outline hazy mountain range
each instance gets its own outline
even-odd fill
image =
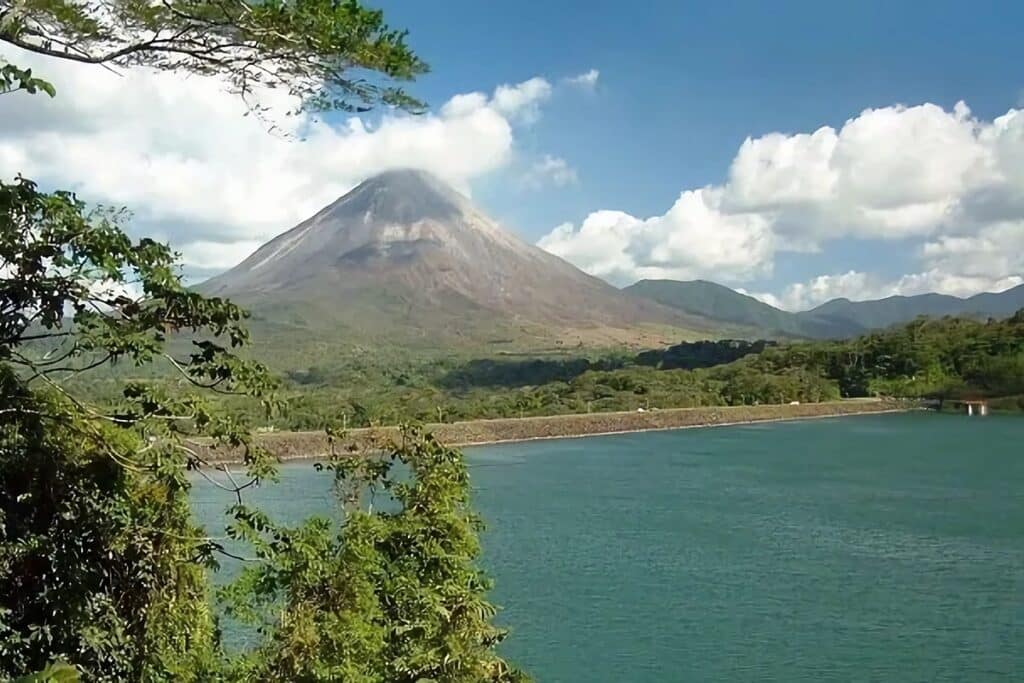
[[[966,299],[934,294],[860,302],[836,299],[807,312],[789,313],[713,282],[642,281],[620,290],[506,231],[476,208],[470,200],[425,171],[397,170],[375,176],[290,230],[267,242],[239,265],[199,286],[204,293],[232,298],[252,310],[256,335],[299,345],[333,340],[363,343],[442,348],[448,345],[518,349],[558,346],[662,345],[688,339],[724,336],[811,338],[847,337],[924,315],[1008,316],[1024,305],[1024,285],[999,294],[982,294]]]
[[[837,338],[855,336],[873,329],[878,329],[909,321],[919,316],[940,317],[950,315],[977,317],[1007,317],[1024,307],[1024,284],[1000,293],[985,293],[966,298],[931,293],[915,296],[895,296],[878,300],[854,302],[844,298],[834,299],[810,310],[796,313],[785,311],[716,283],[704,281],[643,280],[624,289],[627,293],[687,312],[753,328],[770,337]]]

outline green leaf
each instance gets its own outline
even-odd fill
[[[68,664],[60,662],[56,662],[49,665],[41,671],[15,679],[13,683],[76,683],[80,680],[78,670]]]

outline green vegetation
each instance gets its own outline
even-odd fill
[[[506,634],[489,623],[497,610],[483,597],[490,584],[473,562],[480,550],[477,534],[481,524],[469,509],[469,477],[461,455],[414,429],[406,429],[383,458],[333,454],[328,463],[344,512],[343,534],[326,518],[312,518],[296,529],[266,529],[266,518],[253,518],[244,536],[261,562],[247,567],[238,581],[223,592],[231,615],[275,634],[254,655],[237,663],[235,673],[239,680],[293,681],[320,680],[361,682],[434,680],[467,683],[527,680],[492,652]],[[386,511],[373,511],[373,497],[379,490],[385,498]]]
[[[796,345],[782,349],[767,351],[754,362],[767,371],[783,366],[818,369],[837,385],[844,396],[886,395],[944,400],[970,397],[999,399],[1024,394],[1024,308],[1008,319],[983,322],[964,318],[919,319],[909,324],[841,343]]]
[[[684,344],[659,352],[487,360],[326,346],[299,358],[255,358],[241,308],[183,287],[174,255],[164,244],[127,237],[122,211],[90,210],[70,192],[45,190],[20,177],[0,182],[0,678],[18,680],[175,681],[521,681],[525,677],[494,653],[505,633],[491,624],[496,610],[486,599],[489,582],[478,566],[480,524],[469,507],[469,479],[460,455],[413,428],[373,458],[334,452],[321,467],[333,473],[341,519],[314,518],[286,527],[245,502],[247,489],[276,475],[275,462],[252,435],[256,426],[327,428],[334,438],[338,416],[344,425],[687,406],[803,402],[875,394],[948,398],[972,394],[1010,399],[1024,392],[1024,311],[1003,322],[927,320],[847,342],[776,345],[731,341]],[[376,12],[352,0],[103,2],[37,0],[0,8],[0,41],[53,58],[126,68],[141,66],[223,78],[228,88],[243,96],[263,87],[286,88],[308,108],[354,110],[385,102],[416,111],[420,105],[392,84],[424,72],[425,66]],[[189,511],[190,470],[227,490],[234,499],[223,533],[199,528]],[[41,76],[2,61],[0,95],[57,95]],[[228,653],[221,639],[221,614],[258,626],[258,640],[252,648]],[[210,573],[241,551],[249,561],[240,578],[213,594]],[[215,480],[203,453],[208,449],[241,453],[244,477],[223,468]],[[282,386],[267,366],[287,370]]]
[[[226,87],[244,97],[261,88],[285,90],[298,99],[306,110],[365,111],[381,103],[416,111],[423,106],[390,81],[408,80],[427,71],[427,66],[405,45],[405,33],[388,28],[380,11],[369,9],[354,0],[264,0],[260,2],[218,2],[210,0],[168,0],[156,4],[131,0],[105,0],[100,3],[77,0],[36,0],[25,3],[6,3],[0,10],[0,41],[47,57],[112,67],[142,67],[222,78]],[[26,74],[14,66],[4,66],[5,82],[8,69],[19,85],[29,91],[49,89],[22,77]],[[364,77],[373,73],[377,81]]]
[[[721,340],[717,341],[701,341],[690,343],[685,342],[662,350],[654,350],[641,353],[636,356],[636,364],[647,365],[663,369],[693,369],[711,367],[729,363],[752,354],[760,353],[770,346],[774,346],[776,342],[761,340],[753,342],[743,340]]]
[[[250,401],[225,396],[223,406],[266,427],[294,430],[321,430],[340,416],[348,427],[397,424],[405,420],[444,422],[467,419],[536,416],[622,410],[827,400],[840,397],[836,385],[816,373],[797,368],[765,373],[731,361],[769,346],[763,342],[722,341],[686,343],[658,352],[629,353],[611,350],[588,357],[558,356],[486,359],[474,359],[461,356],[419,356],[409,353],[356,353],[285,373],[286,383],[279,394],[290,406],[281,416],[263,419]],[[94,376],[86,389],[113,398],[121,380]],[[151,383],[162,384],[165,380],[151,379]]]
[[[463,356],[420,356],[410,353],[361,351],[288,372],[282,394],[292,406],[285,417],[260,422],[263,426],[287,430],[318,430],[341,414],[349,427],[395,424],[407,419],[438,422],[628,410],[819,401],[872,396],[943,399],[972,396],[994,399],[993,408],[1013,408],[1024,393],[1024,321],[1020,313],[1007,320],[982,322],[968,318],[920,319],[907,325],[845,341],[773,343],[730,340],[684,343],[662,350],[633,354],[612,350],[590,356],[550,355],[539,357],[467,358]],[[230,409],[243,416],[253,412],[244,400],[230,400]],[[112,380],[95,380],[92,391],[110,391]]]
[[[174,272],[174,257],[165,247],[144,239],[134,243],[118,228],[114,213],[86,213],[83,205],[67,193],[41,193],[31,182],[0,183],[0,259],[7,267],[0,284],[0,598],[0,676],[11,677],[38,671],[60,659],[69,662],[91,680],[208,680],[216,661],[216,629],[207,599],[206,569],[217,545],[191,522],[184,469],[194,463],[188,443],[198,434],[247,449],[247,474],[254,480],[270,475],[270,461],[231,417],[223,414],[201,395],[211,390],[248,396],[270,408],[274,383],[259,364],[238,358],[231,350],[247,341],[240,310],[227,302],[203,299],[185,289]],[[179,391],[173,398],[159,387],[128,383],[116,411],[103,411],[64,387],[66,377],[117,359],[143,364],[164,357],[194,391]],[[203,332],[226,340],[198,342],[190,357],[178,360],[163,355],[166,328]],[[129,279],[139,282],[145,296],[134,300],[120,291]]]
[[[468,507],[468,479],[461,455],[412,430],[380,460],[335,453],[325,465],[336,473],[341,525],[313,519],[290,529],[245,502],[246,489],[275,476],[275,463],[252,438],[250,422],[231,408],[231,400],[247,400],[247,414],[273,420],[279,414],[278,383],[264,365],[243,354],[249,340],[242,309],[220,298],[207,298],[182,286],[175,255],[164,244],[127,237],[123,211],[90,210],[68,191],[43,191],[29,179],[0,180],[0,679],[25,681],[409,681],[516,681],[525,678],[493,653],[505,633],[490,624],[496,610],[484,599],[489,582],[476,566],[479,524]],[[352,1],[314,0],[245,2],[40,0],[0,7],[0,41],[50,57],[118,67],[141,66],[218,77],[243,97],[258,87],[284,87],[310,108],[357,110],[383,102],[415,110],[420,106],[396,87],[366,78],[407,79],[426,69],[379,13]],[[189,506],[190,469],[210,478],[201,446],[242,452],[244,475],[221,470],[233,499],[224,533],[210,535],[194,523]],[[222,647],[218,608],[260,622],[260,641],[251,649],[229,653]],[[57,95],[41,77],[0,59],[0,96]],[[210,575],[238,544],[254,555],[247,571],[213,601]],[[87,374],[116,365],[134,376],[97,401]],[[377,510],[357,493],[378,488],[389,493],[393,505]]]

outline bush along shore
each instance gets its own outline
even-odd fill
[[[538,417],[464,421],[426,425],[426,429],[439,441],[451,446],[464,446],[546,439],[750,423],[906,411],[920,408],[919,402],[893,399],[864,399],[797,404],[704,407],[628,412],[614,412]],[[307,459],[325,457],[332,447],[325,432],[279,432],[259,435],[260,444],[281,460]],[[376,449],[399,434],[398,426],[351,429],[334,444],[336,450],[367,451]],[[238,459],[237,454],[227,451],[209,451],[205,456],[212,462],[232,462]]]

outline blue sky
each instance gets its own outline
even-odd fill
[[[557,95],[525,136],[523,149],[564,157],[578,172],[579,183],[524,197],[508,190],[508,178],[490,177],[475,185],[477,197],[498,219],[534,240],[562,222],[580,222],[595,209],[618,209],[643,218],[665,212],[682,190],[722,182],[743,139],[772,132],[811,132],[826,124],[837,128],[866,108],[934,103],[948,110],[963,99],[978,119],[990,120],[1021,104],[1024,82],[1020,67],[1024,53],[1018,29],[1024,22],[1024,5],[1010,2],[778,2],[556,2],[483,3],[459,0],[445,2],[443,13],[432,3],[391,0],[380,3],[394,25],[411,27],[410,41],[434,69],[414,90],[433,104],[455,93],[490,88],[494,83],[517,82],[538,74],[553,79],[595,68],[601,72],[598,88],[588,96]],[[891,279],[912,271],[913,241],[838,240],[818,254],[785,254],[777,257],[773,275],[750,280],[748,288],[769,290],[825,273],[871,270]]]
[[[168,241],[182,252],[189,273],[198,278],[228,269],[271,237],[293,226],[370,175],[398,166],[426,167],[463,190],[504,226],[588,271],[621,286],[642,277],[714,279],[790,309],[808,308],[838,295],[858,299],[936,291],[959,295],[1006,288],[1024,282],[1024,110],[1024,52],[1017,29],[1024,23],[1024,5],[1008,2],[775,2],[499,2],[378,0],[392,26],[409,28],[409,42],[433,69],[408,89],[432,106],[421,118],[388,113],[278,121],[295,136],[272,136],[220,82],[134,70],[118,74],[88,66],[48,62],[26,53],[0,54],[51,78],[59,98],[4,98],[0,110],[0,174],[22,173],[56,187],[72,187],[86,200],[130,207],[136,215],[131,230]],[[281,93],[263,93],[263,102],[276,112],[293,106]]]

